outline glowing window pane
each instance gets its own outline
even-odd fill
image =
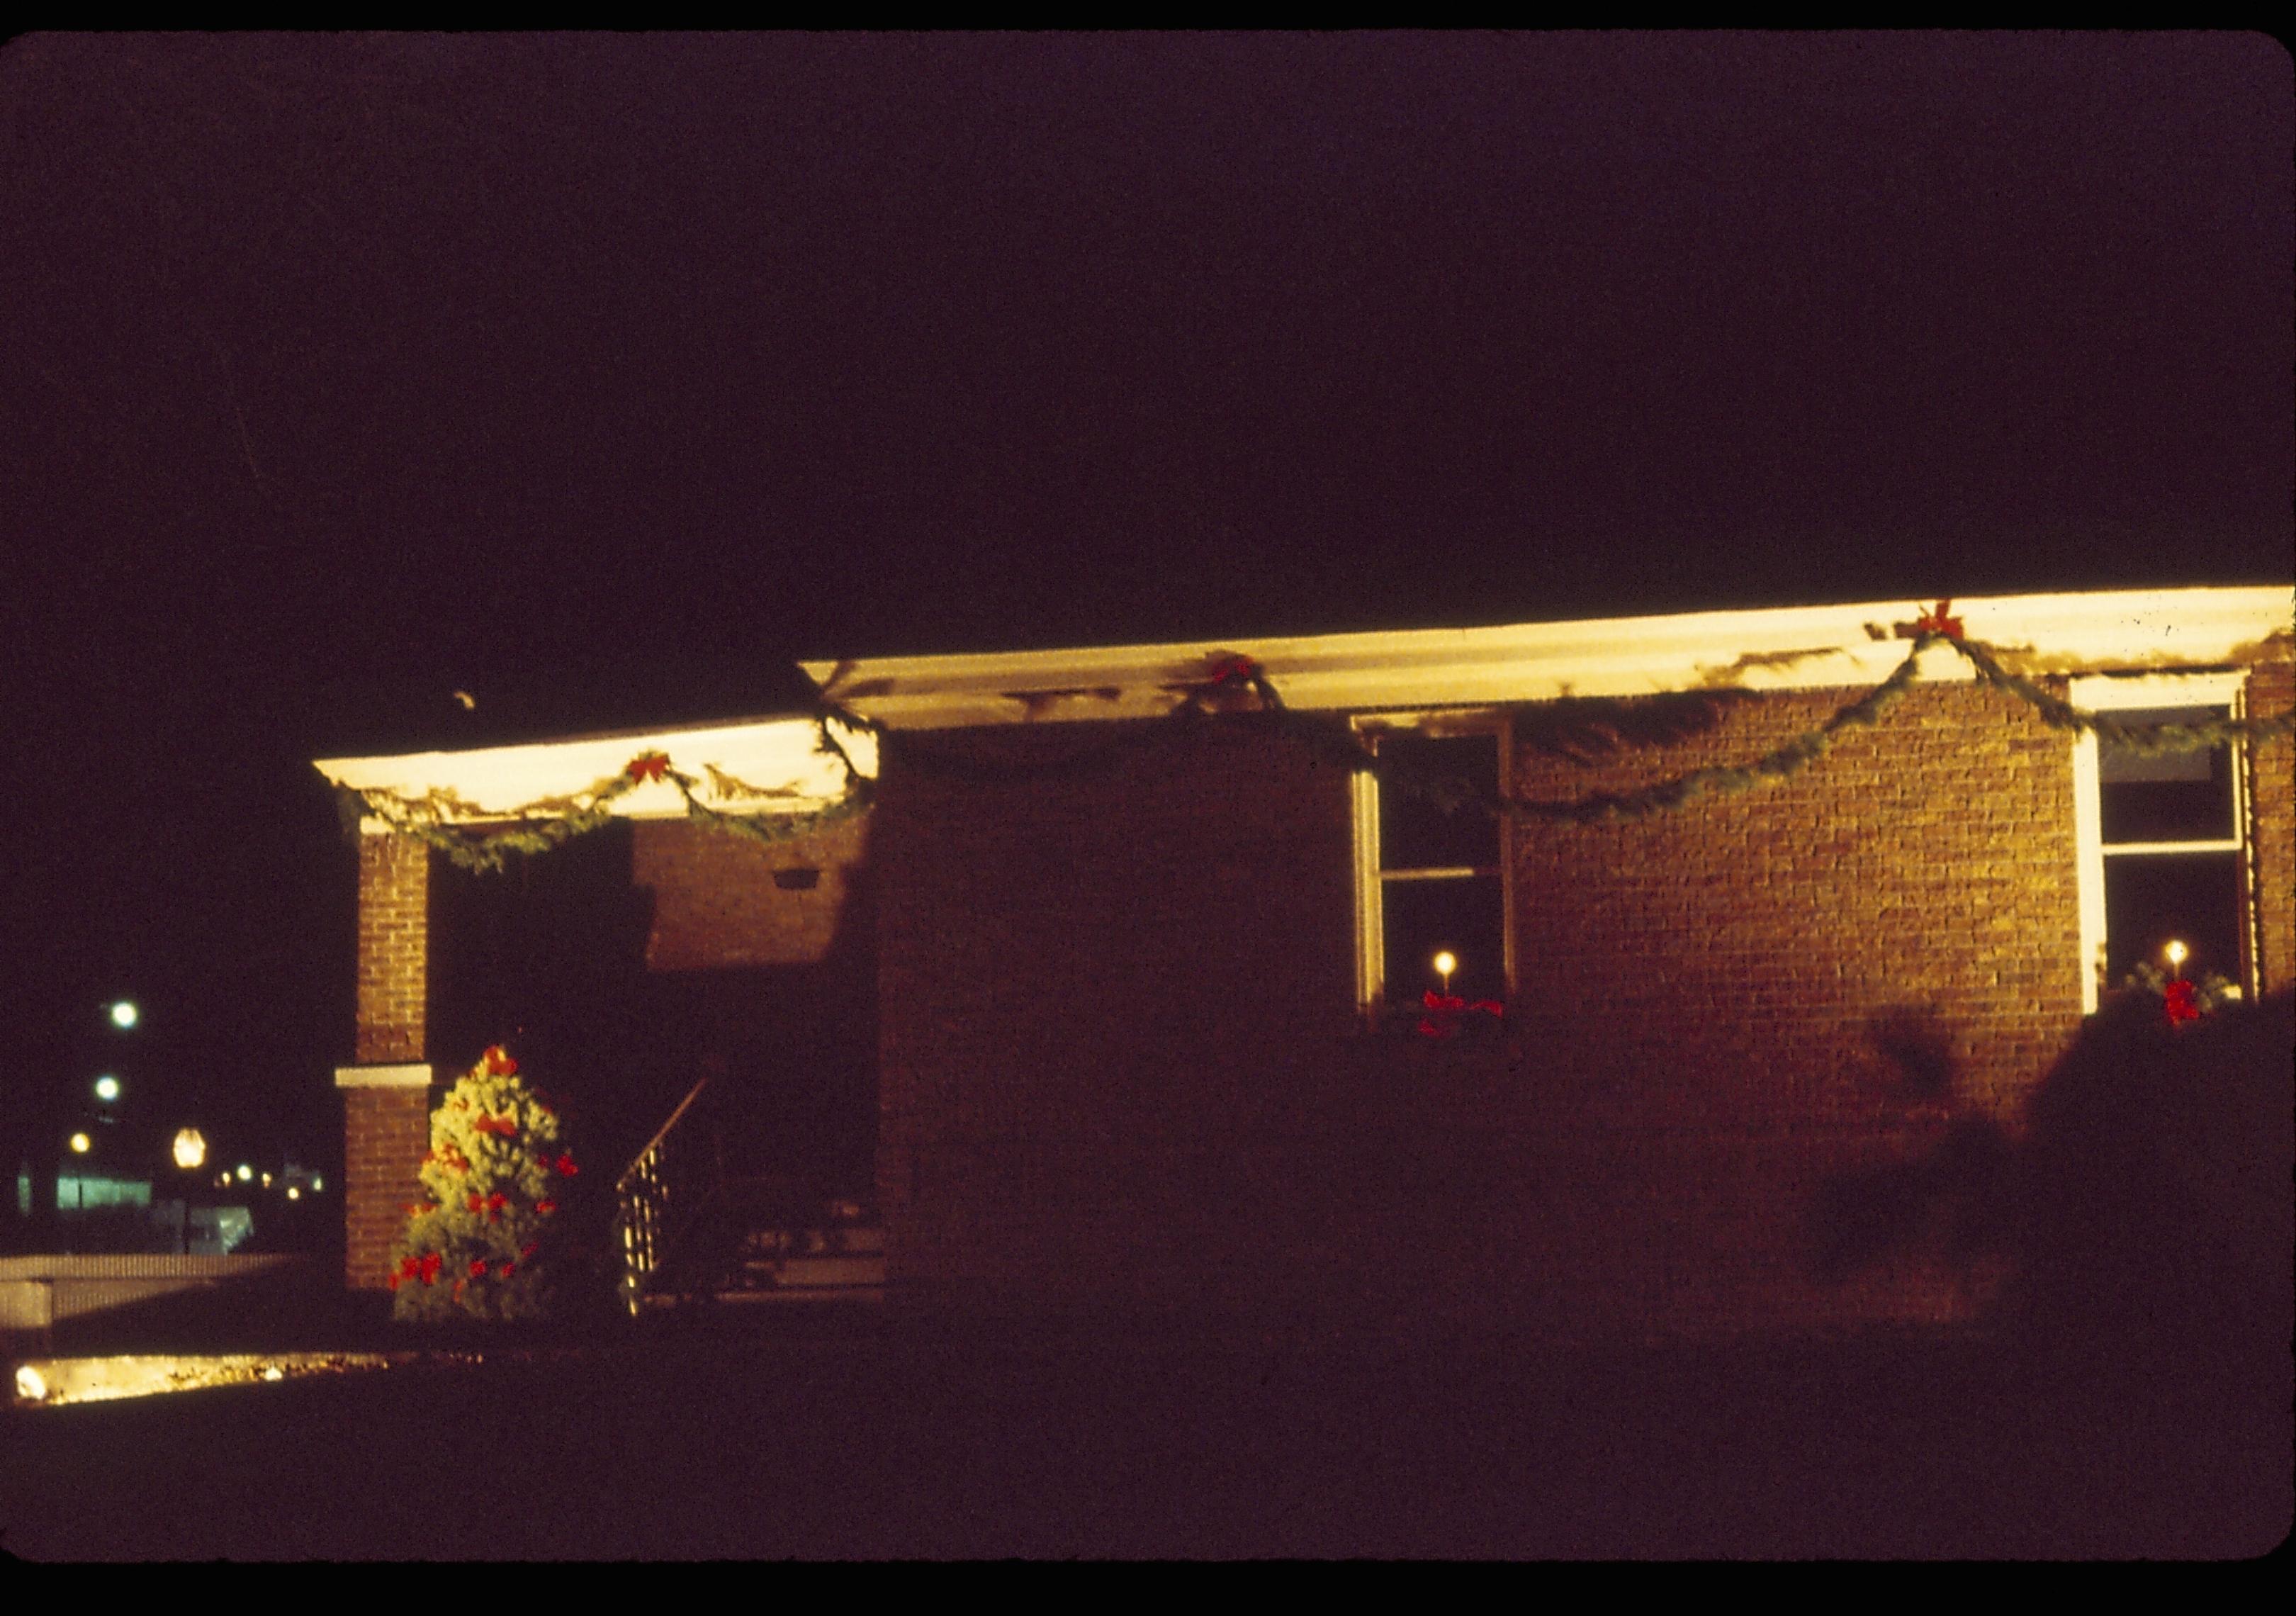
[[[1456,967],[1450,979],[1450,992],[1469,999],[1505,999],[1503,882],[1491,876],[1449,880],[1388,882],[1382,884],[1386,994],[1390,1004],[1414,1001],[1429,989],[1440,990],[1444,984],[1432,962],[1440,951],[1456,955]]]
[[[2107,980],[2118,983],[2139,963],[2161,966],[2164,947],[2172,939],[2184,941],[2191,950],[2182,972],[2193,980],[2213,973],[2236,984],[2242,980],[2239,929],[2240,886],[2239,854],[2225,853],[2124,855],[2105,859]]]

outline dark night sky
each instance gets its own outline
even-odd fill
[[[1360,37],[31,37],[0,50],[0,560],[16,783],[5,816],[12,1095],[72,1054],[66,1035],[108,991],[143,993],[177,1059],[234,1073],[250,1132],[326,1143],[336,1114],[325,1070],[348,1054],[349,867],[312,755],[772,710],[790,694],[792,658],[1407,627],[2030,589],[2286,581],[2292,570],[2292,62],[2254,35]]]

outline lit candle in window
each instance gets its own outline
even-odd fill
[[[2188,956],[2188,949],[2181,940],[2171,940],[2166,946],[2164,951],[2173,974],[2180,974],[2183,963]]]
[[[1432,964],[1442,979],[1444,995],[1447,997],[1449,992],[1449,980],[1457,965],[1456,956],[1448,950],[1437,952],[1433,958]]]

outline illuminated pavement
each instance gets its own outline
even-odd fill
[[[234,1382],[192,1392],[0,1410],[0,1546],[28,1558],[491,1559],[1847,1556],[2209,1557],[2260,1552],[2287,1530],[2287,1400],[2234,1410],[2082,1388],[2038,1390],[1972,1352],[1833,1347],[1752,1354],[1677,1349],[1565,1356],[844,1341],[668,1339],[575,1352],[333,1354],[198,1360]]]
[[[552,1355],[523,1350],[489,1352],[288,1352],[266,1354],[150,1354],[25,1358],[15,1363],[12,1403],[18,1408],[57,1408],[74,1404],[132,1399],[305,1378],[420,1366],[476,1367],[488,1361],[529,1363],[552,1357],[572,1359],[583,1355],[571,1349]]]

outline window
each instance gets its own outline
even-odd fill
[[[2085,734],[2075,744],[2077,835],[2080,861],[2080,929],[2085,959],[2084,1010],[2095,1011],[2101,989],[2120,983],[2138,963],[2169,968],[2170,944],[2184,947],[2177,973],[2196,980],[2214,973],[2243,990],[2252,988],[2247,908],[2251,877],[2245,849],[2246,808],[2243,750],[2228,744],[2204,751],[2146,753]],[[2136,725],[2197,723],[2238,714],[2243,682],[2238,674],[2084,678],[2072,683],[2075,705]]]
[[[1364,1007],[1416,1001],[1430,988],[1468,998],[1505,1001],[1511,977],[1505,899],[1505,825],[1466,800],[1448,812],[1425,797],[1365,772],[1357,776],[1359,999]],[[1486,717],[1441,716],[1362,721],[1362,734],[1374,752],[1412,779],[1446,782],[1463,799],[1494,799],[1499,792],[1506,740],[1500,722]]]

